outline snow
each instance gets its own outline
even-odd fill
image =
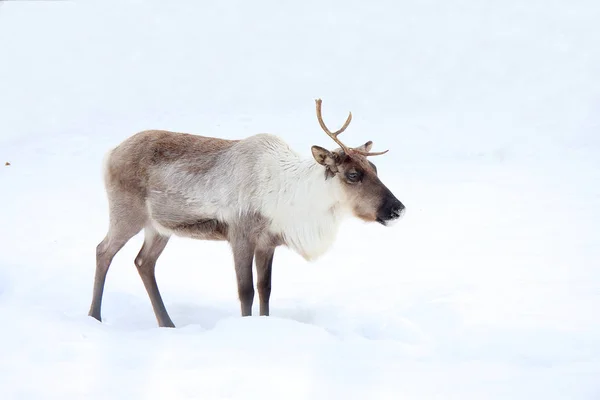
[[[106,1],[98,2],[0,1],[0,320],[0,392],[3,399],[201,398],[206,399],[600,399],[600,184],[600,49],[600,5],[592,0],[530,1],[429,0],[416,3],[347,1],[260,2]],[[321,97],[325,121],[334,128],[352,111],[354,118],[343,139],[353,146],[373,139],[375,151],[390,149],[388,154],[374,158],[382,179],[408,208],[404,218],[391,228],[348,220],[330,252],[312,264],[282,247],[275,254],[270,317],[240,318],[231,256],[227,244],[174,238],[159,259],[156,278],[176,329],[159,329],[133,261],[143,239],[136,235],[116,257],[106,280],[102,324],[87,316],[95,266],[95,248],[107,228],[106,200],[101,180],[101,164],[105,151],[137,131],[154,127],[235,139],[261,132],[276,133],[309,157],[311,144],[334,147],[315,122],[314,99]]]

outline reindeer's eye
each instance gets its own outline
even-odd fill
[[[346,173],[346,177],[348,181],[353,183],[358,182],[361,178],[361,174],[357,171],[355,171],[353,170]]]

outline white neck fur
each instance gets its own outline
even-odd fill
[[[311,159],[303,160],[296,159],[287,161],[281,160],[283,173],[279,180],[279,191],[269,196],[269,200],[272,220],[271,231],[282,236],[287,245],[307,260],[313,260],[325,253],[334,241],[341,221],[347,212],[341,184],[337,178],[330,178],[326,180],[324,167]]]

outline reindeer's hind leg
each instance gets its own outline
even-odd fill
[[[104,287],[107,273],[113,258],[124,245],[143,228],[147,217],[145,210],[141,204],[134,199],[128,198],[114,199],[109,196],[110,220],[109,230],[104,240],[96,247],[96,268],[92,301],[88,315],[93,317],[101,322],[101,306]]]
[[[161,235],[151,226],[145,227],[145,238],[144,243],[140,251],[135,260],[138,271],[148,294],[157,320],[160,327],[175,327],[166,310],[155,278],[155,268],[156,262],[159,257],[168,243],[169,237]]]

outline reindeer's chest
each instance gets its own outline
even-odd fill
[[[334,212],[317,212],[316,211],[303,213],[299,212],[289,214],[286,217],[274,220],[270,227],[270,231],[275,237],[280,238],[284,244],[307,260],[313,260],[324,254],[331,246],[334,242],[338,231],[341,219],[340,215]]]

